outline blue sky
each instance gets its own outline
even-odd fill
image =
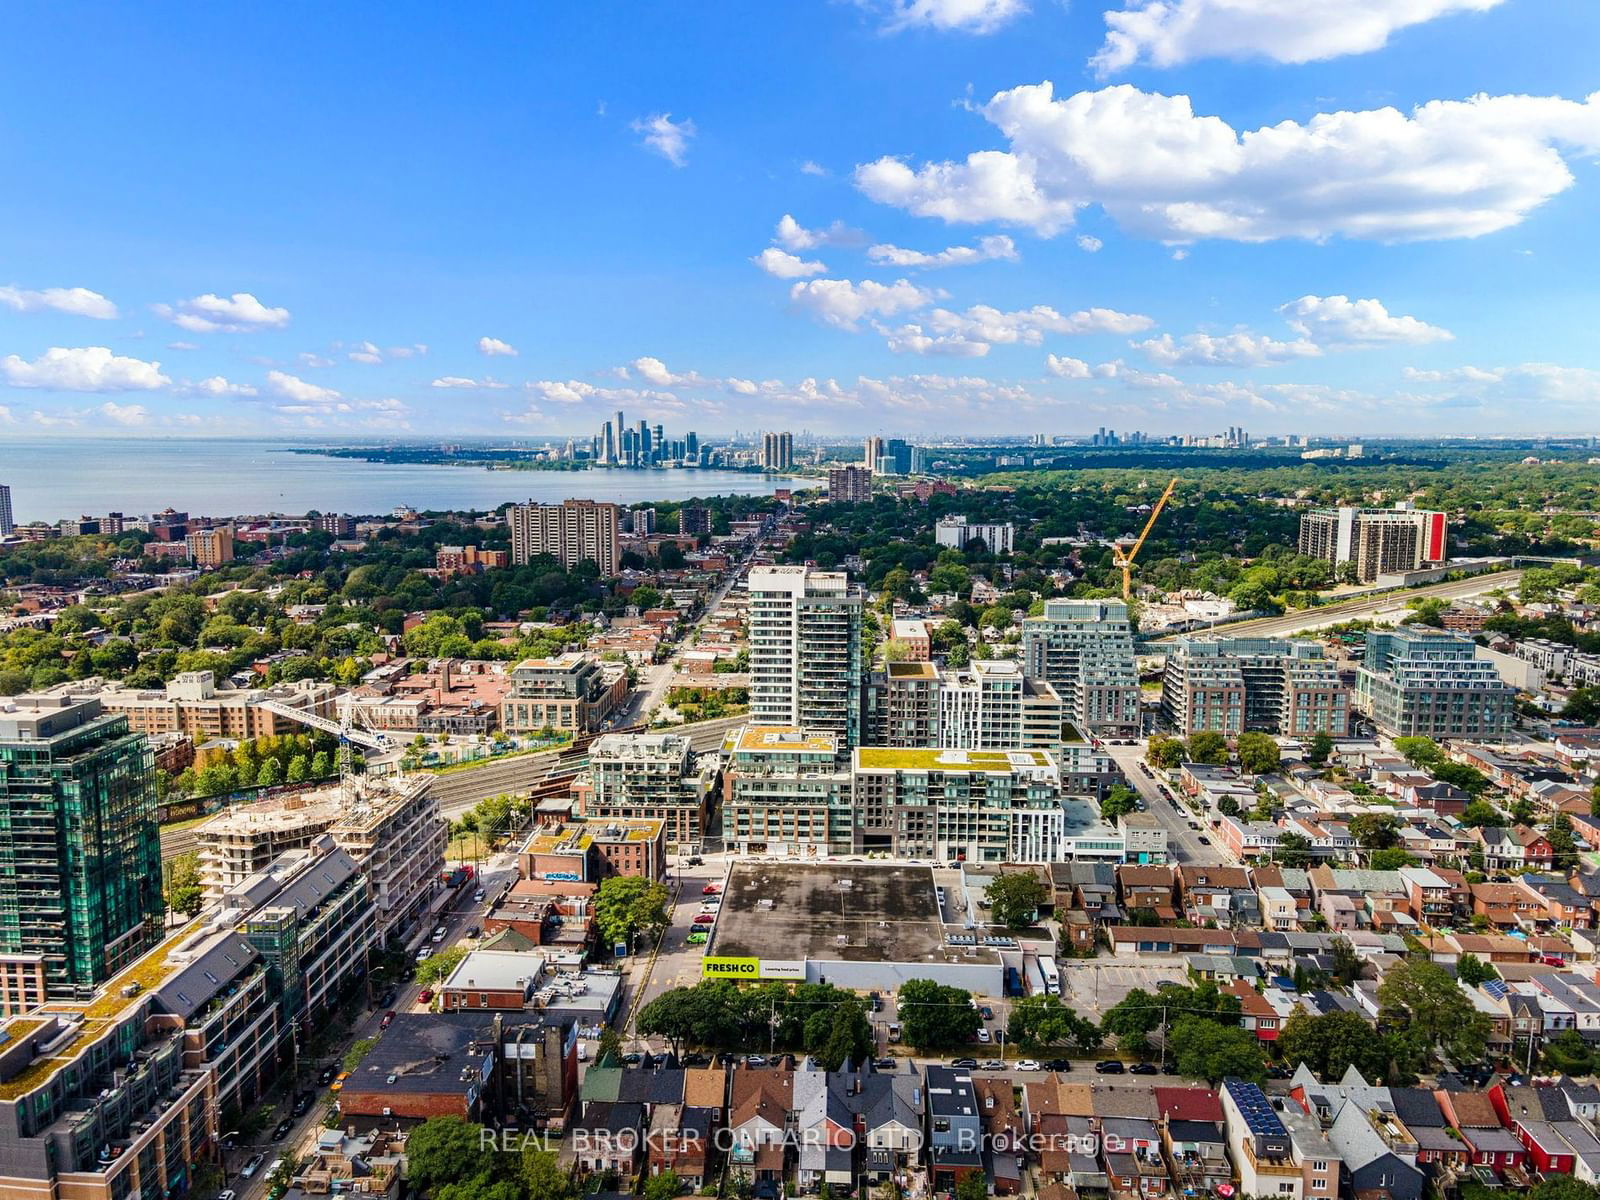
[[[0,101],[0,440],[8,431],[562,436],[591,431],[616,408],[705,434],[776,427],[842,433],[1211,432],[1239,423],[1258,433],[1600,432],[1600,356],[1593,336],[1600,170],[1600,7],[1587,0],[1072,0],[838,0],[813,4],[387,6],[61,5],[12,9]]]

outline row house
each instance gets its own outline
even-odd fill
[[[1239,998],[1241,1005],[1241,1026],[1255,1035],[1259,1042],[1266,1044],[1276,1041],[1286,1019],[1270,1001],[1247,982],[1238,979],[1223,990]]]
[[[1254,926],[1260,924],[1258,899],[1247,870],[1241,867],[1183,865],[1178,870],[1180,899],[1186,919],[1198,924],[1214,924],[1222,929],[1237,925]]]
[[[1223,846],[1234,859],[1243,862],[1253,862],[1270,859],[1277,849],[1284,831],[1279,825],[1269,822],[1247,820],[1241,816],[1221,816],[1218,826],[1218,835]]]
[[[1499,1081],[1488,1090],[1488,1096],[1499,1118],[1527,1151],[1528,1165],[1545,1176],[1573,1175],[1592,1183],[1600,1163],[1600,1145],[1589,1123],[1575,1112],[1567,1092],[1560,1087],[1541,1087],[1511,1086]]]
[[[1538,831],[1522,825],[1508,827],[1486,826],[1474,830],[1474,838],[1482,852],[1486,869],[1492,871],[1520,871],[1530,869],[1548,870],[1553,863],[1554,851],[1547,837]]]
[[[1488,1093],[1473,1091],[1452,1091],[1440,1088],[1435,1090],[1435,1097],[1446,1120],[1458,1133],[1470,1156],[1470,1165],[1486,1167],[1526,1183],[1527,1152],[1521,1141],[1503,1125]]]
[[[1461,873],[1443,868],[1408,867],[1400,869],[1399,874],[1407,890],[1407,911],[1418,924],[1432,926],[1452,926],[1464,918],[1470,901],[1470,892]]]
[[[1325,861],[1340,861],[1348,859],[1358,848],[1357,839],[1350,833],[1347,825],[1336,820],[1315,819],[1305,816],[1296,815],[1283,817],[1280,822],[1284,833],[1291,833],[1304,838],[1310,843],[1310,852],[1314,860]]]
[[[1472,914],[1486,919],[1490,927],[1499,930],[1533,927],[1545,913],[1545,905],[1541,897],[1516,883],[1499,883],[1483,882],[1470,885],[1471,907]]]
[[[1177,919],[1178,911],[1175,905],[1174,871],[1169,867],[1148,865],[1123,865],[1116,868],[1116,876],[1122,911],[1126,913],[1138,910],[1148,910],[1154,913],[1158,921],[1169,922]]]
[[[1586,929],[1594,926],[1593,908],[1589,897],[1581,893],[1560,875],[1525,873],[1513,885],[1527,893],[1541,909],[1535,919],[1540,923],[1566,926],[1572,928]]]

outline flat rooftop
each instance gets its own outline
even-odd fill
[[[862,770],[934,770],[996,773],[1030,769],[1047,769],[1055,765],[1050,755],[1043,750],[969,750],[957,749],[861,747],[855,751],[855,765]]]
[[[961,927],[942,925],[931,867],[883,864],[756,863],[736,863],[729,876],[714,934],[705,952],[714,956],[878,962],[942,963],[957,955],[965,962],[999,960],[993,951],[978,949],[976,960],[946,945],[946,931],[962,933]]]
[[[888,677],[896,679],[934,679],[938,677],[938,670],[933,663],[926,661],[899,661],[886,664]]]
[[[665,822],[655,818],[627,819],[609,818],[585,823],[568,822],[556,827],[545,827],[532,833],[522,848],[522,852],[531,854],[578,853],[585,851],[596,842],[604,844],[620,842],[643,843],[653,841],[662,831]]]
[[[742,727],[729,737],[734,749],[743,752],[756,752],[767,750],[832,754],[837,752],[838,738],[830,732],[816,731],[807,732],[791,726],[771,726],[751,725]]]

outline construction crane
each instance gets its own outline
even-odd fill
[[[1135,561],[1157,519],[1171,496],[1179,479],[1173,476],[1161,496],[1151,510],[1149,517],[1136,541],[1128,549],[1123,542],[1114,543],[1112,549],[1114,563],[1121,568],[1123,583],[1122,592],[1125,600],[1132,600],[1131,571]]]
[[[341,790],[347,803],[355,802],[356,794],[352,744],[383,752],[391,751],[395,745],[386,735],[354,726],[349,707],[345,708],[338,721],[277,700],[264,699],[258,702],[261,707],[279,716],[311,727],[334,736],[338,741],[338,762]]]

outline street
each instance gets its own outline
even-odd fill
[[[1176,864],[1196,863],[1206,865],[1223,864],[1229,861],[1210,833],[1189,828],[1195,817],[1178,801],[1169,801],[1162,793],[1156,777],[1145,773],[1141,768],[1147,742],[1142,739],[1133,745],[1104,745],[1105,751],[1115,760],[1130,784],[1144,801],[1148,812],[1154,815],[1168,830],[1169,860]],[[1177,789],[1167,785],[1174,798],[1178,796]],[[1202,836],[1212,841],[1210,845],[1200,842]]]

